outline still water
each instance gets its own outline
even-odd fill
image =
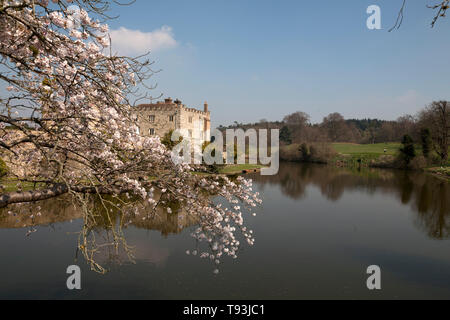
[[[193,224],[174,215],[166,215],[145,223],[134,223],[126,228],[125,233],[129,245],[134,246],[135,263],[131,263],[126,257],[104,254],[101,262],[110,268],[107,274],[101,275],[91,271],[81,257],[77,259],[77,232],[81,229],[80,213],[68,204],[64,198],[41,202],[43,216],[36,219],[36,223],[8,215],[6,210],[0,211],[0,299],[29,298],[52,299],[92,298],[185,299],[347,299],[450,298],[450,183],[422,173],[369,169],[353,170],[323,166],[282,163],[279,174],[272,177],[251,176],[264,201],[255,218],[248,216],[246,222],[255,232],[256,242],[252,248],[244,244],[237,260],[223,259],[218,275],[213,274],[211,263],[184,253],[194,245],[190,233]],[[76,263],[82,268],[82,291],[69,291],[66,287],[66,267]],[[375,264],[382,268],[382,290],[374,292],[366,288],[367,267]],[[37,204],[21,206],[22,212],[35,210]],[[25,236],[35,223],[37,231]]]

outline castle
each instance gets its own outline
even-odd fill
[[[198,142],[202,143],[206,141],[210,141],[210,114],[207,102],[205,102],[203,111],[187,107],[178,99],[174,101],[169,97],[163,101],[159,101],[151,104],[142,104],[135,107],[135,115],[137,116],[138,128],[138,133],[143,136],[150,136],[157,135],[161,137],[172,130],[179,130],[182,135]]]

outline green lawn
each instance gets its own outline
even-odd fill
[[[231,164],[229,165],[225,165],[222,167],[220,167],[218,174],[223,175],[235,175],[240,174],[245,170],[262,169],[260,168],[266,167],[262,165],[246,164]],[[206,175],[211,175],[210,173],[202,172],[192,172],[192,174],[199,175],[203,175],[208,176]]]
[[[260,165],[248,164],[235,164],[231,165],[227,165],[222,168],[221,167],[220,173],[223,174],[235,174],[242,173],[243,170],[258,169],[259,169],[265,166]]]
[[[0,180],[0,186],[1,184],[4,188],[4,191],[5,193],[18,191],[17,190],[17,187],[18,181],[10,180]],[[41,184],[37,184],[36,186],[32,183],[31,183],[25,182],[27,183],[22,183],[22,189],[23,191],[27,191],[34,190],[34,188],[38,189],[43,185]]]
[[[398,151],[401,146],[401,143],[390,143],[368,144],[363,144],[341,143],[332,143],[333,147],[338,153],[350,155],[359,154],[384,155],[382,154],[391,155],[395,155]],[[387,149],[385,154],[384,149]]]

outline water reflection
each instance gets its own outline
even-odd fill
[[[70,201],[68,197],[63,196],[54,199],[32,203],[15,204],[7,207],[0,210],[0,229],[10,229],[29,228],[37,226],[51,225],[57,223],[71,221],[83,218],[81,209]],[[133,215],[127,215],[127,219],[126,223],[122,223],[124,228],[131,226],[142,229],[159,231],[165,238],[171,234],[178,234],[185,228],[195,225],[196,221],[190,216],[181,211],[169,214],[165,208],[158,208],[155,214],[149,218],[146,214],[151,209],[141,206],[133,208]],[[107,219],[100,204],[93,200],[93,205],[99,207],[96,211],[98,215],[95,222],[95,227],[99,232],[103,229],[110,228],[109,222],[105,221]],[[113,215],[118,223],[121,218],[117,215]],[[42,212],[42,215],[37,216],[35,212]]]
[[[154,265],[163,265],[169,256],[169,249],[159,247],[146,240],[130,239],[126,235],[128,229],[158,230],[163,237],[167,237],[172,234],[179,234],[186,228],[197,224],[193,217],[186,214],[182,209],[169,213],[166,208],[157,208],[155,212],[148,207],[138,204],[124,212],[118,211],[116,206],[103,204],[97,197],[92,197],[90,204],[95,214],[86,225],[81,208],[74,204],[67,195],[52,199],[33,203],[16,204],[0,210],[0,229],[29,229],[25,236],[31,236],[35,232],[39,232],[40,227],[47,226],[53,227],[57,223],[74,222],[79,228],[72,233],[82,235],[80,230],[84,230],[90,239],[96,239],[92,256],[95,266],[108,269],[138,261],[145,261]],[[78,246],[74,241],[73,246],[75,259],[81,256],[80,252],[87,243],[79,241]],[[112,242],[115,233],[120,235],[120,245]],[[132,240],[130,245],[127,240]],[[43,212],[39,216],[37,212]],[[149,216],[148,212],[154,212]],[[110,219],[114,220],[112,225]],[[83,220],[85,224],[82,228]]]
[[[251,249],[240,252],[238,261],[224,260],[218,275],[211,273],[216,264],[186,254],[186,249],[194,249],[195,242],[190,235],[197,222],[174,207],[171,214],[162,209],[150,218],[146,217],[144,208],[137,208],[139,214],[130,213],[125,220],[119,215],[114,215],[117,222],[122,221],[127,242],[134,250],[131,264],[127,251],[108,246],[98,253],[97,261],[111,272],[103,276],[89,271],[89,264],[82,262],[82,254],[77,255],[77,234],[83,226],[82,211],[63,197],[37,203],[12,206],[0,211],[0,257],[6,263],[0,264],[1,279],[0,298],[77,298],[200,299],[320,299],[425,298],[449,299],[450,295],[450,241],[442,241],[449,238],[450,193],[448,183],[422,173],[371,169],[353,170],[323,166],[282,163],[278,176],[251,176],[264,201],[255,218],[246,215],[246,221],[255,233],[256,243]],[[375,296],[366,289],[366,268],[373,263],[378,265],[383,269],[384,289]],[[74,262],[82,268],[84,290],[76,293],[65,290],[65,269]],[[100,211],[92,229],[98,238],[108,235],[108,225]],[[37,232],[25,238],[25,227],[38,228]],[[36,216],[39,205],[42,216]]]
[[[420,172],[410,172],[395,170],[334,168],[330,166],[312,165],[292,163],[283,163],[277,176],[262,176],[258,174],[250,176],[258,185],[263,194],[266,185],[279,185],[280,189],[285,196],[297,200],[307,197],[308,186],[314,186],[318,188],[323,196],[330,201],[339,201],[346,191],[353,191],[364,192],[368,194],[383,193],[396,198],[401,204],[409,206],[416,214],[415,225],[422,230],[430,237],[436,239],[448,239],[450,235],[450,188],[448,182]],[[51,224],[75,220],[82,218],[81,210],[64,196],[55,199],[33,203],[17,204],[0,210],[0,229],[30,228],[35,226]],[[156,230],[166,237],[172,234],[179,234],[186,228],[197,224],[195,220],[181,211],[169,214],[166,210],[161,208],[151,219],[143,218],[148,208],[138,207],[136,214],[130,216],[125,226],[133,226],[140,229]],[[105,225],[100,217],[95,224],[100,231]],[[46,213],[39,216],[34,215],[40,211]]]
[[[357,169],[337,168],[329,166],[311,165],[291,163],[283,163],[277,176],[267,176],[253,175],[252,179],[259,184],[263,191],[265,185],[279,185],[283,194],[289,198],[297,200],[307,197],[307,187],[311,185],[320,189],[322,195],[330,201],[338,201],[346,191],[357,191],[372,194],[379,192],[393,196],[404,205],[409,205],[416,214],[415,224],[430,237],[436,239],[448,239],[450,235],[450,188],[448,182],[420,172],[411,172],[396,170],[364,169]]]

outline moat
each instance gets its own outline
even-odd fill
[[[17,216],[8,215],[9,208],[0,211],[0,298],[38,298],[45,299],[64,298],[215,299],[302,299],[323,298],[327,299],[426,298],[450,298],[450,184],[425,173],[374,169],[353,170],[316,165],[282,163],[277,176],[247,175],[255,181],[255,189],[261,193],[263,204],[257,211],[257,217],[246,217],[246,223],[255,233],[256,242],[253,248],[243,244],[237,260],[224,259],[219,274],[214,275],[209,262],[185,253],[195,243],[190,234],[196,223],[189,219],[167,214],[146,222],[132,222],[124,231],[128,244],[134,247],[135,263],[131,263],[126,256],[105,252],[101,260],[110,270],[105,276],[91,271],[77,251],[77,233],[82,226],[81,214],[62,197],[35,204],[22,205]],[[66,267],[76,263],[82,268],[82,291],[69,291],[66,287]],[[366,286],[366,270],[369,265],[379,265],[382,273],[382,291],[369,291]],[[20,213],[32,212],[41,206],[42,216],[34,219],[22,219]]]

